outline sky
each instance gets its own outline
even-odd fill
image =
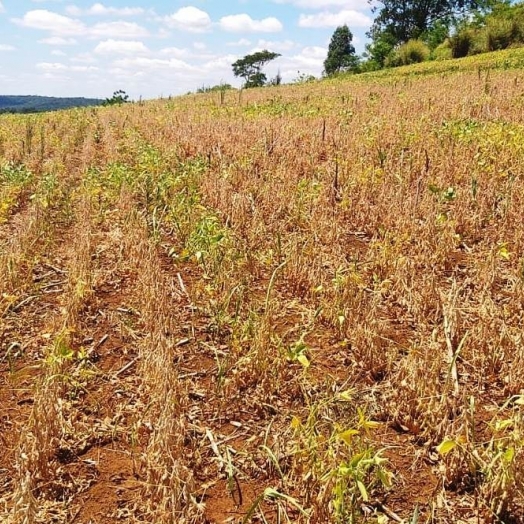
[[[0,95],[78,96],[106,98],[119,89],[126,91],[132,99],[147,99],[179,94],[224,82],[240,87],[241,80],[233,76],[231,65],[235,60],[258,50],[267,49],[283,55],[264,68],[269,78],[280,72],[284,82],[292,81],[301,75],[321,75],[329,41],[336,27],[347,23],[354,35],[354,44],[358,53],[363,51],[372,16],[367,0],[154,0],[108,0],[104,2],[57,0],[0,0]]]

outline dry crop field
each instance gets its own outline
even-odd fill
[[[0,521],[11,523],[382,523],[524,523],[524,338],[524,70],[466,70],[419,76],[375,76],[259,90],[188,96],[139,104],[37,115],[0,117]]]

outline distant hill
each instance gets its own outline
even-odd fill
[[[100,99],[92,99],[79,97],[73,98],[46,97],[44,96],[14,96],[0,95],[0,113],[11,112],[23,113],[51,111],[76,107],[94,106],[101,105],[104,101]]]

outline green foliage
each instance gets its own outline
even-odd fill
[[[524,45],[524,4],[509,5],[505,2],[500,2],[488,15],[478,17],[459,28],[455,34],[451,37],[450,42],[453,58],[459,58],[476,54],[495,51]]]
[[[372,71],[384,68],[387,59],[394,50],[396,43],[395,37],[386,31],[378,31],[372,34],[372,42],[366,45],[366,51],[364,56],[368,59],[361,65],[361,71]]]
[[[453,58],[452,51],[449,39],[447,39],[434,50],[431,57],[435,60],[447,60]]]
[[[11,162],[0,165],[0,187],[10,185],[18,185],[22,186],[27,184],[31,180],[33,176],[31,172],[23,165],[17,164]]]
[[[371,30],[371,36],[386,31],[399,43],[404,43],[409,40],[421,38],[426,33],[436,27],[437,24],[443,24],[447,27],[459,18],[476,9],[485,9],[491,4],[492,0],[433,0],[422,2],[414,0],[378,0],[373,11],[378,13]]]
[[[197,93],[201,93],[218,92],[226,91],[234,89],[233,86],[227,83],[222,83],[212,86],[207,86],[203,85],[203,86],[197,89]]]
[[[267,77],[264,73],[260,72],[256,73],[254,73],[246,82],[244,86],[246,88],[248,88],[261,87],[265,85],[267,81]]]
[[[485,34],[485,39],[486,51],[493,51],[505,49],[513,45],[524,43],[524,10],[521,10],[520,13],[515,10],[515,17],[492,17],[488,19],[484,30]]]
[[[262,72],[262,66],[282,55],[267,50],[263,50],[243,57],[232,64],[233,72],[235,76],[244,78],[245,81],[244,88],[260,87],[266,84],[267,79],[266,75]]]
[[[16,204],[17,198],[24,188],[28,186],[33,179],[32,173],[22,164],[8,163],[4,164],[0,164],[0,224],[3,224],[7,219],[11,211],[12,207]]]
[[[470,29],[465,29],[458,32],[450,38],[449,42],[451,50],[452,58],[462,58],[474,53],[471,52],[474,48],[475,38],[475,32]]]
[[[410,40],[396,49],[386,62],[386,65],[393,67],[423,62],[429,59],[431,53],[429,47],[422,40]]]
[[[302,73],[299,70],[298,73],[297,77],[293,79],[292,83],[295,84],[305,84],[317,81],[315,76],[310,74]]]
[[[511,48],[506,50],[470,56],[456,60],[432,60],[409,66],[405,68],[385,69],[369,72],[362,76],[359,81],[371,78],[382,79],[388,82],[394,82],[402,78],[408,79],[423,76],[442,75],[450,75],[457,72],[475,71],[484,70],[506,70],[510,69],[521,70],[524,66],[524,48]]]
[[[432,51],[442,44],[446,41],[449,35],[449,26],[446,22],[439,20],[428,30],[422,34],[421,38],[429,47]]]
[[[105,100],[103,104],[104,106],[121,105],[125,103],[129,102],[129,97],[124,90],[118,90],[114,92],[112,97]]]
[[[29,113],[67,109],[78,107],[95,106],[100,105],[104,102],[100,99],[80,98],[64,98],[54,97],[32,96],[16,96],[0,95],[0,113]]]
[[[347,25],[344,25],[336,28],[329,45],[327,58],[324,62],[324,73],[328,76],[344,71],[356,70],[358,67],[358,58],[355,53],[355,49],[352,44],[353,36]]]

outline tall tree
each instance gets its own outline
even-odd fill
[[[358,58],[355,53],[355,49],[352,43],[353,36],[347,25],[343,25],[336,28],[333,34],[329,45],[327,57],[324,63],[324,72],[328,77],[339,72],[356,69],[358,65]]]
[[[443,22],[448,24],[471,11],[489,8],[497,0],[367,0],[374,5],[373,12],[377,14],[369,35],[375,40],[385,33],[394,39],[398,43],[404,43],[411,39],[419,38],[434,27],[436,23]]]
[[[264,86],[267,80],[266,76],[262,71],[262,67],[268,63],[281,55],[267,50],[263,50],[243,57],[232,64],[233,72],[236,77],[241,77],[245,79],[244,87],[248,88]]]

